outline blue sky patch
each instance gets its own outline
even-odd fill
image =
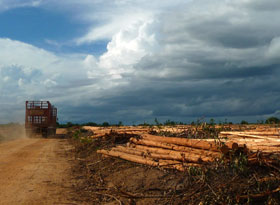
[[[96,55],[100,55],[106,51],[106,46],[108,42],[104,41],[95,42],[93,45],[75,45],[73,40],[87,32],[87,25],[76,21],[69,15],[67,15],[40,8],[26,7],[28,8],[18,8],[6,11],[7,12],[0,13],[0,38],[8,38],[37,46],[49,50],[56,52],[77,53],[90,53]]]
[[[61,43],[56,41],[52,41],[47,39],[46,38],[44,42],[39,42],[41,43],[36,45],[39,47],[44,47],[44,49],[54,52],[59,53],[79,53],[90,54],[95,56],[99,56],[106,52],[107,48],[107,43],[108,45],[109,41],[103,40],[96,41],[90,44],[84,44],[78,45],[72,42],[67,42]]]

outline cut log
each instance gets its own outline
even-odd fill
[[[236,138],[237,136],[241,138],[250,138],[255,139],[253,138],[260,139],[268,139],[272,140],[276,139],[280,139],[280,138],[279,134],[278,136],[265,136],[255,135],[243,133],[234,133],[230,134],[220,133],[219,137],[220,136],[227,136],[229,138]]]
[[[180,171],[184,171],[186,166],[200,166],[199,164],[193,163],[184,163],[184,166],[181,162],[181,165],[180,162],[172,160],[160,160],[157,162],[150,158],[144,158],[140,156],[133,155],[124,153],[122,152],[114,151],[102,150],[98,150],[97,153],[98,153],[110,156],[116,157],[127,160],[128,161],[134,162],[151,166],[157,167],[162,166],[165,168],[174,168]]]
[[[237,132],[220,132],[221,135],[228,135],[243,134],[253,135],[262,136],[280,136],[280,135],[279,131],[245,131],[241,132],[235,131]]]
[[[137,150],[132,148],[120,146],[118,146],[113,148],[112,147],[112,151],[118,151],[123,152],[129,154],[140,156],[144,156],[144,155],[143,151]]]
[[[151,159],[140,157],[142,156],[139,156],[128,154],[121,152],[117,151],[103,150],[97,150],[97,153],[103,154],[107,155],[124,159],[130,161],[142,164],[144,164],[152,166],[159,166],[159,163]]]
[[[159,165],[164,168],[176,169],[180,171],[187,171],[185,170],[189,167],[200,167],[203,165],[196,163],[184,163],[173,160],[159,160]]]
[[[214,160],[215,159],[211,156],[207,155],[207,152],[202,150],[198,150],[194,151],[194,149],[189,152],[186,152],[171,150],[166,149],[151,147],[139,145],[135,145],[134,148],[136,150],[140,150],[146,153],[153,153],[165,155],[169,155],[175,157],[177,157],[181,159],[183,156],[183,161],[185,156],[187,159],[189,156],[193,156],[193,157],[197,156],[202,161],[206,162],[210,162]]]
[[[154,147],[158,147],[172,150],[181,151],[191,153],[189,152],[194,153],[200,154],[202,153],[205,155],[213,157],[219,157],[221,156],[220,153],[212,151],[203,150],[190,147],[181,146],[173,144],[166,143],[154,141],[153,140],[139,139],[131,138],[130,141],[135,144],[142,145],[150,146]]]
[[[222,141],[235,142],[239,142],[252,143],[256,142],[254,143],[279,143],[280,145],[280,139],[272,139],[274,140],[268,139],[256,139],[248,138],[234,137],[236,138],[231,138],[227,140],[222,139]]]
[[[160,154],[164,154],[185,155],[191,154],[196,155],[201,157],[203,161],[208,161],[210,157],[211,160],[209,161],[213,161],[214,155],[215,157],[219,157],[221,156],[219,153],[215,152],[207,151],[196,149],[189,148],[187,151],[186,149],[183,151],[177,150],[165,149],[153,147],[138,145],[136,145],[133,147],[139,150],[144,150],[148,152],[152,152]],[[204,159],[206,160],[203,160]]]
[[[168,137],[156,136],[154,135],[144,134],[140,136],[144,139],[152,140],[154,141],[167,143],[172,144],[181,145],[200,149],[209,150],[219,151],[219,147],[218,143],[214,142],[215,141],[210,142],[199,139],[188,139],[184,138]]]
[[[211,157],[207,157],[207,156],[190,153],[174,151],[170,150],[166,150],[157,148],[147,148],[144,150],[140,151],[139,149],[133,148],[128,149],[121,147],[123,148],[118,147],[120,148],[114,148],[113,151],[115,151],[127,153],[145,157],[156,159],[160,159],[175,160],[186,162],[193,162],[197,163],[208,162],[212,162],[214,159]]]

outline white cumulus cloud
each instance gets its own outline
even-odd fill
[[[280,28],[275,20],[280,18],[280,9],[276,0],[261,1],[245,0],[230,1],[226,0],[201,0],[185,1],[181,0],[167,1],[129,0],[121,1],[101,0],[59,1],[50,0],[34,3],[36,1],[25,1],[29,4],[69,14],[79,22],[87,25],[88,30],[72,41],[77,46],[93,46],[96,41],[105,39],[109,42],[106,51],[98,57],[91,53],[81,54],[57,54],[22,42],[0,38],[0,90],[2,103],[6,103],[17,97],[17,107],[27,98],[49,99],[62,106],[63,119],[102,121],[112,117],[118,121],[127,116],[131,121],[160,117],[166,119],[174,117],[179,120],[198,118],[202,116],[213,117],[240,116],[258,117],[278,112],[280,99],[279,87],[280,65],[279,59],[280,45]],[[1,0],[0,5],[4,2],[7,8],[13,6]],[[56,41],[46,41],[52,44]]]

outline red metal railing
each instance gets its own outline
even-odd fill
[[[25,126],[26,128],[37,127],[54,127],[56,126],[57,112],[57,108],[53,107],[49,101],[26,101],[26,111]]]

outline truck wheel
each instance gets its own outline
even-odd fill
[[[42,137],[45,138],[49,137],[48,136],[48,129],[42,129],[41,134],[42,132]]]

